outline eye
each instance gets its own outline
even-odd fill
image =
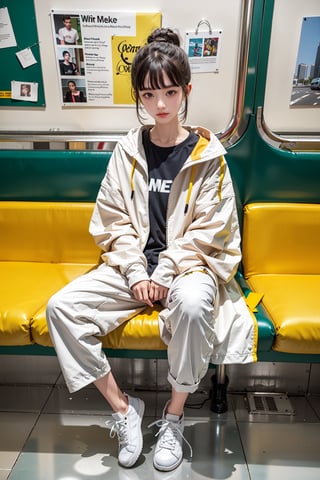
[[[143,99],[149,99],[153,97],[153,94],[150,92],[144,92],[140,94]]]
[[[170,97],[175,95],[177,94],[177,90],[173,89],[171,89],[167,91],[166,94],[166,95]]]

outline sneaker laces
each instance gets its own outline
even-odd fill
[[[123,445],[128,444],[128,432],[127,419],[125,416],[124,418],[120,420],[116,420],[114,419],[110,420],[105,423],[108,429],[109,427],[110,429],[110,435],[109,433],[110,438],[114,438],[117,434],[118,440],[120,445]]]
[[[161,448],[166,448],[170,450],[174,450],[176,441],[178,436],[188,445],[191,458],[193,454],[192,448],[190,444],[183,434],[177,423],[170,421],[166,419],[160,419],[155,421],[148,425],[148,429],[155,425],[160,429],[156,434],[156,437],[160,435],[160,440],[159,444]]]

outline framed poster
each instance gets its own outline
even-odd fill
[[[186,32],[185,37],[185,50],[188,55],[192,73],[200,73],[210,72],[219,73],[220,56],[221,48],[222,30],[212,30],[210,24],[207,20],[201,20],[198,25],[195,31]],[[209,32],[199,32],[199,26],[204,23],[209,27]]]
[[[53,39],[56,53],[57,74],[61,93],[61,103],[65,106],[113,106],[130,105],[134,103],[131,94],[131,83],[130,79],[132,59],[134,55],[145,42],[152,30],[161,26],[161,14],[157,12],[148,13],[124,12],[63,11],[51,10]]]
[[[311,17],[303,17],[299,45],[292,86],[290,105],[291,108],[320,108],[320,16],[315,16]]]

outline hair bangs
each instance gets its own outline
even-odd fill
[[[174,86],[178,87],[180,84],[173,72],[174,68],[167,59],[161,59],[157,58],[150,62],[149,68],[144,78],[141,78],[141,85],[139,85],[139,90],[154,90],[166,88],[170,86]],[[165,78],[165,74],[169,81],[169,86]]]

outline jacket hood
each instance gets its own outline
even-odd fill
[[[199,138],[193,150],[185,162],[181,170],[191,168],[191,172],[185,206],[184,214],[186,214],[188,210],[193,186],[196,166],[200,163],[212,161],[218,157],[223,160],[223,155],[227,152],[215,135],[209,130],[202,127],[185,126],[186,129],[193,132],[199,136]],[[135,184],[134,177],[137,164],[142,163],[145,169],[146,162],[142,140],[142,132],[152,127],[147,125],[136,128],[130,130],[127,136],[122,139],[119,143],[128,156],[131,157],[131,171],[130,176],[131,198],[133,198],[135,190]],[[223,177],[222,173],[221,180]]]
[[[200,137],[191,156],[186,163],[186,166],[189,162],[200,161],[207,161],[225,154],[226,151],[213,132],[203,127],[195,126],[184,126],[184,128],[195,133]],[[153,125],[146,125],[131,129],[125,137],[119,142],[122,147],[130,156],[136,158],[138,162],[140,155],[144,158],[144,151],[142,141],[142,133],[145,129],[149,129]]]

